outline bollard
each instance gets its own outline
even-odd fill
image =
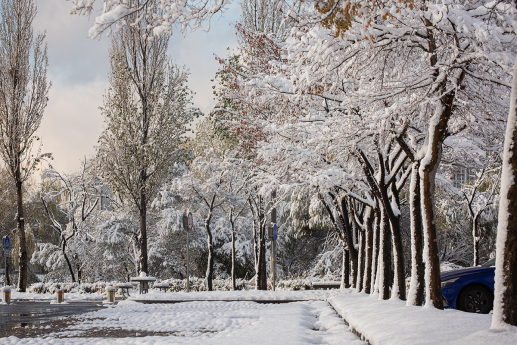
[[[107,286],[106,289],[106,293],[107,291],[108,298],[107,302],[110,303],[115,303],[115,288],[111,286]]]
[[[58,289],[56,292],[57,296],[56,302],[59,303],[63,303],[64,301],[64,291],[62,289]]]
[[[1,289],[3,293],[3,301],[8,304],[12,303],[11,302],[11,291],[9,286],[6,286]]]

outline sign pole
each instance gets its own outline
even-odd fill
[[[276,287],[276,260],[275,262],[276,256],[276,242],[278,229],[277,226],[277,211],[276,207],[274,207],[271,213],[271,221],[273,224],[272,234],[271,239],[271,256],[272,254],[271,263],[271,269],[273,277],[273,291],[275,291]],[[274,202],[276,198],[276,190],[273,190],[271,194],[271,198],[272,202]]]
[[[4,274],[4,285],[6,286],[10,285],[10,282],[8,280],[8,258],[9,254],[10,240],[8,236],[5,236],[4,241],[4,249],[5,247],[4,256],[4,265],[5,269]]]
[[[273,291],[275,291],[276,285],[276,264],[275,260],[276,254],[276,241],[274,238],[272,242],[273,260]]]

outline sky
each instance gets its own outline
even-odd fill
[[[90,18],[83,16],[70,15],[71,2],[64,0],[36,0],[38,11],[34,24],[35,33],[46,31],[46,41],[48,45],[49,66],[48,77],[52,83],[48,104],[38,133],[43,143],[42,152],[51,152],[53,156],[52,166],[61,172],[72,173],[79,170],[82,158],[94,155],[97,140],[103,129],[104,121],[99,109],[105,90],[108,86],[107,77],[109,70],[108,50],[110,39],[103,36],[99,42],[88,38],[88,29],[93,25],[94,15]],[[208,33],[202,30],[187,33],[175,32],[169,44],[169,55],[179,65],[185,65],[190,71],[189,86],[195,93],[194,104],[206,114],[214,107],[212,81],[219,66],[213,54],[224,57],[228,54],[227,48],[234,49],[237,43],[233,24],[238,20],[240,13],[240,6],[235,1],[224,13],[215,15],[211,22],[211,28]]]

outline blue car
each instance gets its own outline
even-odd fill
[[[493,309],[494,291],[495,259],[493,259],[480,266],[444,272],[441,275],[441,286],[444,299],[444,306],[468,312],[487,314]]]

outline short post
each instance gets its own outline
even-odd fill
[[[64,293],[63,289],[58,289],[56,292],[57,297],[56,302],[59,303],[63,303],[64,301]]]
[[[12,303],[11,302],[11,291],[9,286],[6,286],[1,289],[3,293],[3,301],[8,304]]]
[[[115,303],[115,288],[111,286],[107,286],[106,289],[107,294],[108,298],[107,302],[110,303]]]

